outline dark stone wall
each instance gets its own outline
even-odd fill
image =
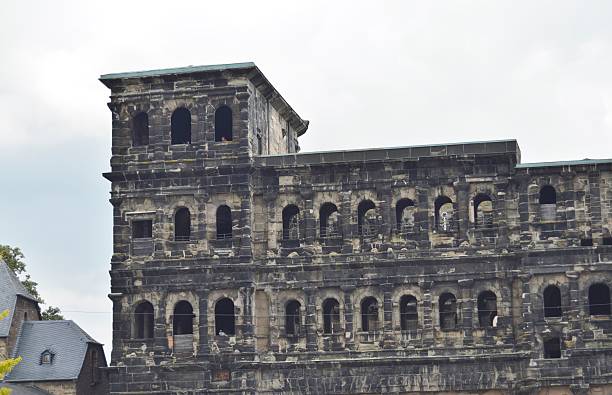
[[[606,241],[612,227],[612,163],[538,166],[520,166],[520,152],[515,141],[264,156],[253,155],[256,132],[266,133],[264,154],[295,150],[295,131],[284,118],[272,94],[233,74],[193,76],[158,86],[156,93],[143,81],[123,82],[113,89],[110,107],[114,114],[112,171],[104,175],[112,182],[111,200],[114,219],[114,252],[111,262],[111,298],[113,302],[113,349],[109,371],[111,393],[198,393],[223,391],[241,393],[459,393],[535,393],[542,388],[567,388],[574,393],[586,393],[608,383],[612,345],[610,316],[590,316],[588,288],[597,282],[611,286],[612,247]],[[181,99],[194,107],[193,145],[168,146],[168,109]],[[209,110],[213,100],[233,103],[237,138],[231,143],[211,143]],[[159,114],[149,147],[129,147],[129,113],[143,100],[153,114]],[[134,340],[135,308],[145,299],[154,306],[152,338]],[[215,322],[226,317],[215,311],[216,302],[227,297],[234,303],[235,334],[218,333]],[[175,306],[185,300],[193,307],[191,334],[174,334]],[[188,241],[174,240],[174,214],[179,207],[187,207],[191,214],[191,236]],[[560,288],[562,315],[544,318],[543,291],[548,284]],[[232,211],[232,238],[217,240],[215,210],[225,203]],[[479,298],[486,290],[495,295],[496,327],[484,325],[479,319]],[[416,297],[416,319],[408,330],[402,327],[401,302],[404,295]],[[327,202],[337,206],[332,233],[321,233],[321,208]],[[132,238],[132,220],[152,219],[152,238]],[[324,300],[337,300],[337,320],[331,333],[325,329]],[[558,203],[544,211],[538,201],[541,186],[553,185]],[[452,327],[445,326],[440,297],[447,292],[454,296]],[[544,358],[544,342],[559,338],[562,358]],[[300,212],[294,221],[283,221],[283,208],[294,204]],[[409,217],[397,210],[398,202],[411,200]],[[360,219],[359,206],[366,199],[375,206]],[[299,303],[297,318],[285,313],[291,301]],[[437,211],[436,198],[450,198],[450,203]],[[478,209],[475,197],[487,195],[489,201]],[[372,310],[362,303],[372,297],[377,308]]]

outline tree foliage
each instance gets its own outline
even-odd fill
[[[21,282],[25,289],[34,297],[38,300],[40,304],[44,304],[44,301],[38,292],[37,287],[38,283],[32,280],[30,276],[26,271],[26,265],[24,261],[25,257],[19,247],[12,247],[8,245],[0,245],[0,258],[5,261],[10,269],[18,276],[23,275]],[[40,314],[43,320],[62,320],[64,319],[59,308],[57,307],[50,306]]]
[[[11,371],[21,360],[21,357],[17,357],[12,359],[0,360],[0,381],[4,379],[5,375]],[[0,395],[9,395],[11,392],[11,390],[7,388],[0,388]],[[0,313],[0,320],[6,318],[9,312],[10,311],[6,310]]]

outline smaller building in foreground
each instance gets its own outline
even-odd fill
[[[12,395],[44,394],[79,395],[100,395],[109,393],[106,374],[101,368],[107,366],[102,344],[97,342],[71,320],[42,321],[37,299],[29,294],[5,262],[0,260],[0,311],[9,310],[10,316],[0,322],[0,358],[13,357],[22,357],[21,361],[5,378],[0,387],[12,388]]]

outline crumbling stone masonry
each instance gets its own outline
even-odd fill
[[[308,126],[252,63],[104,75],[100,80],[111,89],[112,135],[111,172],[103,174],[112,184],[114,251],[111,262],[111,294],[113,305],[113,346],[110,376],[112,394],[195,394],[206,393],[285,394],[411,393],[454,394],[612,394],[612,324],[610,312],[610,287],[612,283],[612,160],[521,164],[519,148],[515,140],[299,154],[298,138]]]

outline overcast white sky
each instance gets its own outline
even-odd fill
[[[302,151],[408,145],[513,138],[519,140],[525,162],[612,157],[612,2],[608,1],[351,1],[174,1],[3,1],[0,18],[0,243],[22,247],[29,269],[46,301],[63,309],[66,317],[74,320],[111,350],[111,305],[108,301],[112,211],[108,199],[109,184],[100,174],[109,170],[111,115],[106,106],[109,92],[96,78],[105,73],[194,65],[254,61],[301,116],[311,121],[310,129],[301,140]]]

